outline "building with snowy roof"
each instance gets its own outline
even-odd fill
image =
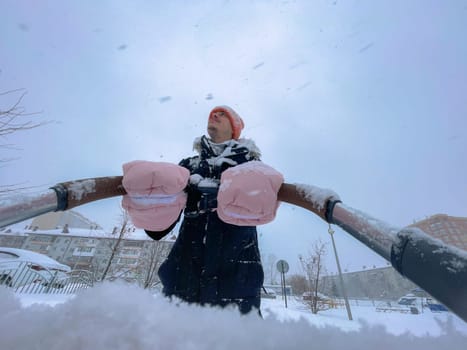
[[[435,238],[439,239],[445,243],[467,251],[467,217],[455,217],[444,214],[436,214],[416,222],[409,226],[412,227],[416,227]]]
[[[39,225],[32,224],[23,228],[16,225],[0,229],[0,246],[25,249],[46,255],[74,269],[87,270],[94,274],[96,280],[100,280],[103,276],[107,279],[123,279],[131,282],[144,280],[145,284],[157,283],[157,269],[168,254],[174,242],[175,237],[171,235],[160,241],[155,241],[148,237],[145,232],[132,226],[115,227],[111,232],[106,231],[94,224],[86,228],[74,227],[75,221],[61,221],[54,218],[55,222],[60,222],[64,224],[62,228],[46,229],[39,229]],[[50,221],[39,221],[38,224],[48,223],[44,227],[50,227]],[[150,275],[151,281],[147,281]]]
[[[36,228],[42,230],[49,230],[67,227],[71,227],[85,229],[102,229],[98,224],[91,221],[79,213],[75,211],[71,210],[64,211],[50,212],[36,217],[32,220],[31,227]]]

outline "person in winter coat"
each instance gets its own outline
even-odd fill
[[[273,219],[278,208],[277,193],[283,181],[282,175],[260,161],[260,151],[252,140],[240,138],[244,123],[238,114],[229,106],[218,106],[210,112],[207,129],[209,137],[203,136],[195,139],[194,148],[199,155],[184,159],[177,165],[160,162],[136,161],[124,164],[123,185],[129,194],[123,197],[123,206],[129,213],[135,226],[143,228],[152,239],[159,240],[172,230],[183,214],[183,219],[178,236],[170,253],[159,269],[159,276],[163,286],[163,293],[168,296],[175,296],[187,302],[218,306],[236,305],[243,314],[260,308],[260,294],[264,276],[259,252],[256,225],[267,223]]]

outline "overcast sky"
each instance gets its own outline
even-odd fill
[[[0,142],[22,149],[0,149],[2,158],[20,158],[0,167],[0,185],[18,184],[42,188],[73,179],[122,174],[121,164],[136,159],[175,162],[192,154],[192,140],[205,132],[208,112],[216,105],[229,104],[243,117],[246,127],[242,135],[255,140],[263,154],[263,161],[282,172],[289,183],[302,183],[333,189],[349,205],[396,226],[403,226],[436,213],[467,217],[467,1],[362,1],[291,1],[24,1],[0,1],[0,92],[21,88],[28,92],[21,105],[29,112],[41,112],[37,118],[52,122],[38,129],[15,134]],[[298,254],[306,255],[316,237],[329,242],[326,224],[309,212],[283,203],[274,222],[259,228],[263,256],[273,254],[297,266]],[[340,229],[336,229],[336,241],[344,269],[353,270],[363,266],[384,265],[384,261]],[[78,211],[109,230],[118,223],[120,199],[112,199],[80,207]],[[9,107],[16,95],[0,96],[0,110]],[[328,270],[335,271],[334,257],[329,253]]]

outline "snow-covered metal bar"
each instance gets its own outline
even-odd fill
[[[60,183],[47,190],[38,194],[24,195],[16,195],[6,198],[0,199],[0,228],[50,212],[71,209],[77,206],[99,200],[125,194],[125,190],[121,184],[122,180],[122,176],[117,176],[113,177],[105,177],[85,179]]]
[[[337,225],[387,260],[391,262],[391,252],[392,246],[397,242],[397,234],[400,229],[389,225],[382,221],[374,218],[362,212],[341,203],[337,203],[334,208],[331,214],[331,223],[332,223]]]
[[[18,195],[0,200],[0,228],[49,212],[57,210],[57,196],[55,190],[50,189],[38,194],[24,195]]]
[[[422,288],[460,317],[467,322],[467,252],[453,246],[448,245],[441,241],[428,235],[420,229],[412,227],[408,227],[399,231],[397,235],[397,240],[392,247],[391,254],[391,262],[393,267],[401,274]]]
[[[337,225],[390,262],[399,273],[423,289],[467,322],[467,252],[445,244],[441,241],[434,238],[417,228],[396,228],[355,209],[341,203],[339,197],[332,191],[311,186],[283,184],[279,192],[279,199],[285,202],[296,205],[311,211],[329,223]]]
[[[467,321],[467,271],[467,252],[446,244],[441,241],[430,236],[418,228],[411,227],[398,229],[357,210],[338,202],[330,215],[330,222],[337,225],[387,260],[391,262],[392,266],[402,275],[425,290],[464,320]]]

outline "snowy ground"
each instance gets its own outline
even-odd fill
[[[448,313],[435,314],[428,311],[418,315],[376,312],[374,307],[352,307],[354,321],[348,321],[345,309],[328,310],[314,316],[296,300],[288,300],[287,310],[281,299],[263,299],[264,320],[255,315],[241,316],[233,309],[224,310],[173,303],[159,295],[153,295],[136,287],[113,283],[108,283],[79,293],[75,296],[59,295],[16,295],[5,288],[0,288],[0,339],[1,349],[159,349],[331,349],[395,349],[399,348],[422,349],[465,349],[467,342],[467,323]]]
[[[396,335],[401,335],[407,333],[420,337],[428,335],[433,336],[441,336],[445,330],[445,325],[450,324],[457,331],[467,336],[467,323],[451,313],[445,312],[436,313],[426,310],[423,313],[416,315],[408,313],[405,314],[396,312],[377,312],[375,307],[371,306],[359,306],[351,305],[351,312],[353,321],[349,321],[347,313],[345,308],[333,309],[322,311],[317,315],[313,315],[300,301],[287,299],[287,310],[284,305],[284,301],[280,297],[275,300],[266,299],[262,301],[263,313],[270,317],[274,317],[283,321],[297,320],[301,318],[305,319],[312,325],[321,327],[326,326],[334,326],[339,328],[344,331],[360,331],[364,325],[377,326],[383,326],[390,333]]]

